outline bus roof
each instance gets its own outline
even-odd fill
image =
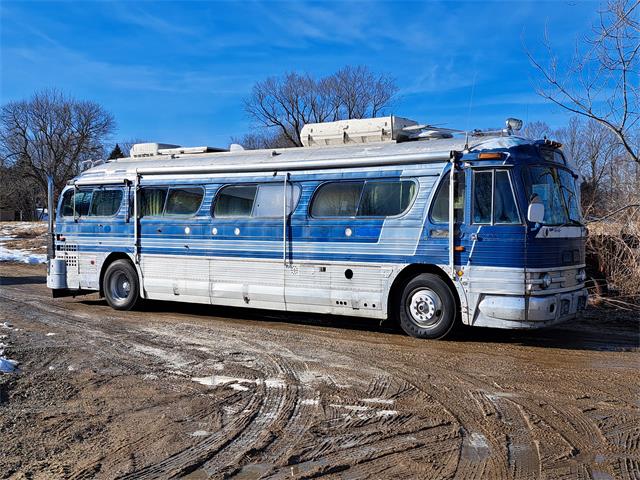
[[[138,158],[123,158],[106,162],[84,171],[74,181],[83,183],[132,180],[136,175],[195,173],[225,173],[279,171],[342,168],[353,168],[365,166],[442,162],[448,161],[452,151],[462,152],[466,147],[465,137],[455,138],[435,139],[400,143],[392,142],[369,143],[352,145],[228,151],[211,153],[187,153]],[[468,151],[507,149],[515,146],[534,143],[533,140],[515,136],[495,136],[491,137],[470,137]]]

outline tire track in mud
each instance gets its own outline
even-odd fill
[[[184,396],[211,396],[217,407],[230,407],[219,415],[216,431],[152,464],[133,454],[121,478],[144,478],[198,476],[257,478],[305,478],[330,474],[352,478],[410,477],[433,478],[484,478],[596,477],[601,474],[630,480],[638,477],[640,430],[637,425],[638,408],[628,396],[633,389],[623,383],[624,376],[602,388],[596,374],[584,379],[571,375],[557,392],[538,378],[512,380],[506,368],[496,375],[485,375],[480,365],[467,368],[456,356],[461,350],[426,341],[419,346],[411,340],[387,343],[386,336],[318,328],[302,332],[298,329],[223,322],[208,327],[206,317],[185,313],[130,312],[123,314],[98,306],[54,301],[35,290],[26,295],[18,288],[1,288],[0,298],[13,308],[46,313],[42,318],[30,313],[33,322],[69,329],[76,337],[89,339],[100,354],[121,357],[113,361],[139,374],[159,368],[184,387],[187,376],[200,376],[219,362],[225,370],[246,377],[246,391],[232,391],[225,385],[207,389],[194,384]],[[66,478],[89,478],[100,474],[102,458],[64,468]],[[109,452],[116,457],[126,455],[127,449],[144,449],[144,433]],[[191,414],[190,423],[216,415],[214,406],[208,412]],[[574,371],[585,372],[584,367],[574,358]],[[158,399],[152,405],[165,410],[168,406]],[[563,372],[554,370],[554,379],[565,379]],[[607,458],[593,460],[594,451]],[[185,372],[178,378],[177,366]],[[604,353],[596,361],[607,361]]]

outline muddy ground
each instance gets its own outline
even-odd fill
[[[553,329],[529,332],[470,329],[451,341],[418,341],[374,322],[347,318],[281,314],[166,303],[148,303],[141,312],[115,312],[96,296],[53,300],[46,287],[44,266],[0,264],[0,327],[1,341],[7,344],[5,355],[20,362],[18,374],[0,374],[0,478],[223,478],[308,478],[326,475],[335,478],[640,478],[639,314],[616,314],[610,310],[591,310],[585,319]]]

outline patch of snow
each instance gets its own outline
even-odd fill
[[[0,357],[0,372],[7,373],[11,373],[17,370],[17,368],[18,362],[14,360],[8,359],[4,357]]]
[[[14,262],[32,264],[37,264],[46,263],[47,259],[47,254],[38,254],[25,250],[15,249],[15,250],[7,248],[0,244],[0,262]]]
[[[384,417],[397,415],[399,413],[395,410],[380,410],[376,412],[376,415],[380,416],[384,416]]]
[[[74,366],[70,365],[67,368],[67,370],[71,372],[76,370],[76,368]]]
[[[394,399],[371,398],[364,398],[366,399],[362,399],[362,401],[368,403],[372,403],[385,404],[390,405],[394,403]]]
[[[45,334],[47,335],[45,336],[54,336],[58,334],[53,332],[49,332]]]
[[[159,377],[155,374],[146,374],[143,376],[143,380],[157,380]]]
[[[352,411],[367,411],[371,408],[367,406],[353,405],[346,405],[334,404],[330,404],[330,407],[337,408],[343,408]]]
[[[319,399],[304,399],[300,402],[301,404],[302,405],[319,405]]]
[[[274,378],[270,379],[265,379],[264,383],[267,388],[285,388],[286,384],[285,383],[282,379]]]
[[[0,323],[0,327],[8,329],[13,329],[13,325],[6,321],[1,324]]]
[[[259,385],[263,383],[266,388],[285,388],[285,383],[282,379],[274,378],[262,380],[263,379],[250,379],[218,375],[212,375],[207,377],[193,377],[192,380],[203,385],[210,386],[228,386],[228,387],[238,391],[247,391],[249,388],[243,384],[252,384]]]
[[[51,365],[47,368],[52,371],[53,370],[55,370],[55,367],[52,365]]]
[[[197,437],[205,436],[209,435],[209,432],[204,430],[198,430],[194,432],[189,434],[190,436]]]

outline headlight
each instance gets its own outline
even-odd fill
[[[585,282],[587,276],[584,268],[582,269],[580,269],[578,273],[576,275],[576,280],[579,282],[577,283],[581,283]]]
[[[548,288],[551,284],[552,282],[552,278],[550,274],[548,273],[546,273],[541,277],[542,283],[541,285],[543,289],[544,289]]]

